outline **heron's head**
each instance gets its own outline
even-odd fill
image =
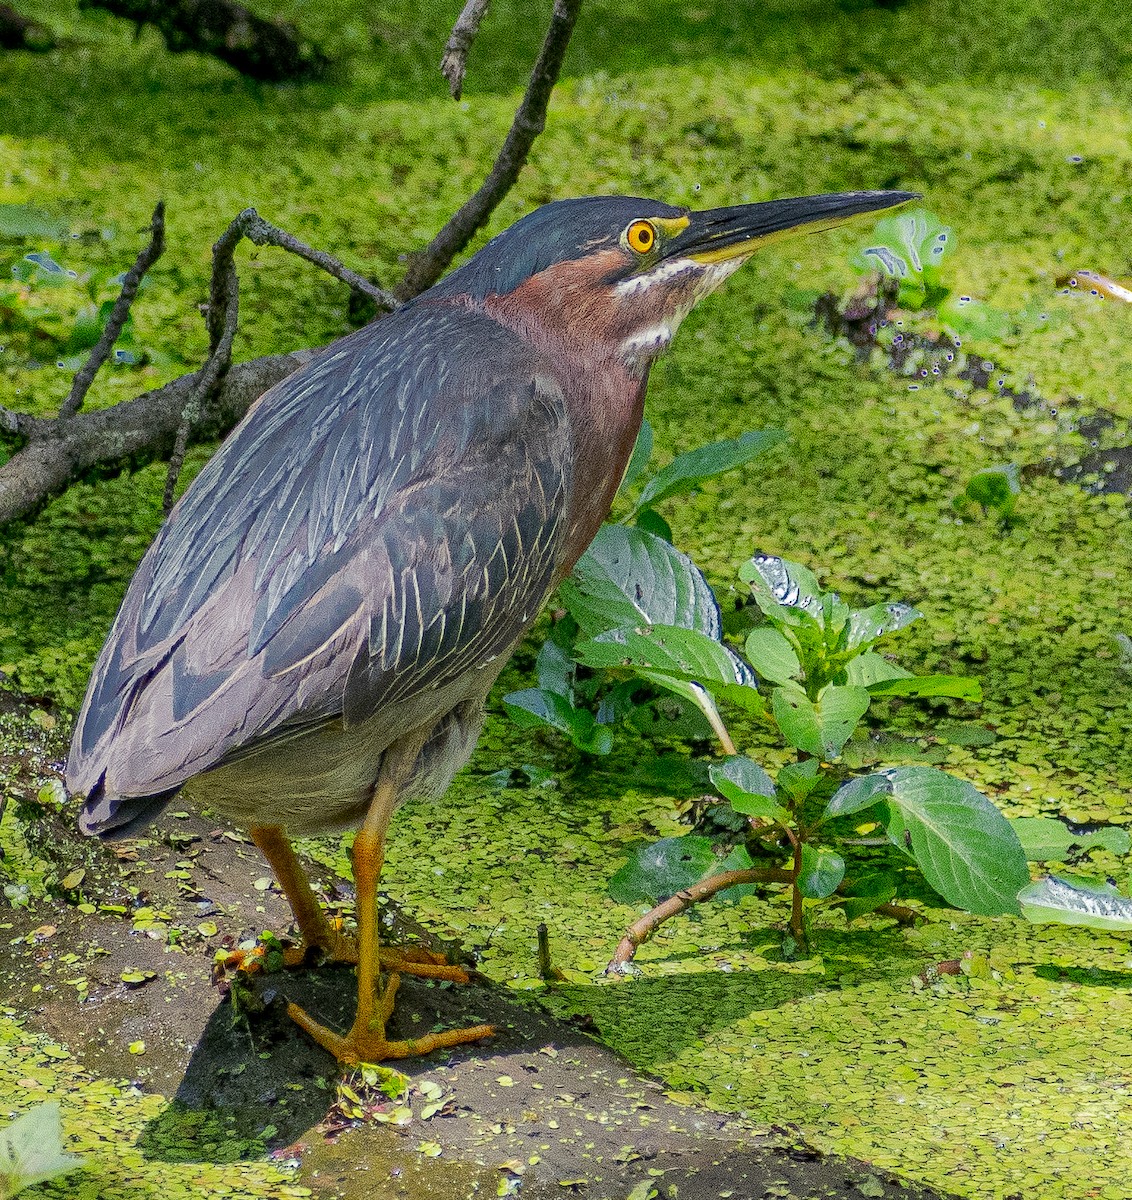
[[[713,290],[760,247],[785,237],[833,228],[858,215],[887,209],[917,198],[915,192],[867,191],[809,196],[697,211],[631,197],[587,197],[546,204],[512,225],[428,293],[433,296],[464,297],[497,313],[533,339],[562,338],[576,344],[596,343],[634,369],[643,369],[667,348],[679,324],[695,304]]]

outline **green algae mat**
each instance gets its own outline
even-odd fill
[[[659,458],[750,429],[784,428],[789,440],[753,464],[663,508],[676,542],[703,567],[724,603],[741,595],[735,569],[756,550],[803,562],[854,605],[904,599],[927,615],[901,635],[900,661],[916,670],[976,676],[983,703],[892,706],[865,757],[887,765],[921,754],[977,786],[1010,815],[1057,815],[1076,822],[1130,822],[1132,682],[1114,635],[1132,633],[1132,535],[1124,493],[1102,487],[1132,421],[1132,307],[1066,282],[1077,271],[1129,274],[1132,59],[1114,2],[1063,13],[1035,3],[909,2],[895,8],[785,0],[772,6],[635,4],[585,7],[543,138],[489,233],[550,198],[617,191],[703,207],[802,193],[873,187],[913,188],[953,234],[946,284],[985,316],[962,334],[964,356],[988,364],[981,387],[923,349],[892,367],[891,346],[863,350],[814,321],[819,294],[851,295],[869,225],[768,248],[689,318],[649,388]],[[635,911],[608,898],[608,878],[641,843],[689,830],[689,800],[644,784],[652,743],[625,732],[608,758],[586,761],[553,735],[517,731],[497,698],[530,682],[532,647],[505,673],[480,750],[444,802],[398,814],[384,889],[429,930],[479,952],[484,975],[595,1027],[603,1041],[678,1096],[963,1197],[1112,1198],[1128,1195],[1132,955],[1128,936],[967,917],[918,894],[919,924],[822,917],[811,956],[784,962],[781,933],[789,907],[772,895],[701,908],[668,924],[638,953],[639,977],[609,982],[598,975]],[[435,4],[286,6],[345,65],[324,82],[268,90],[194,55],[173,58],[102,13],[24,4],[64,38],[48,57],[5,54],[0,89],[0,207],[33,205],[67,232],[0,240],[0,405],[50,414],[70,387],[75,329],[135,256],[155,201],[167,201],[170,246],[135,306],[129,357],[100,376],[89,403],[103,407],[197,367],[207,342],[200,318],[212,241],[245,205],[386,283],[478,183],[507,127],[541,32],[517,3],[494,7],[471,59],[465,100],[453,105],[433,67],[454,12]],[[159,523],[163,470],[73,487],[33,524],[0,532],[0,671],[62,729],[133,568]],[[233,1163],[150,1162],[134,1142],[176,1088],[150,1080],[145,1090],[77,1064],[37,1023],[34,994],[0,1021],[0,1118],[50,1096],[61,1098],[67,1148],[115,1165],[109,1175],[41,1187],[45,1195],[302,1195],[307,1181],[252,1136]],[[241,358],[322,343],[348,328],[344,293],[293,259],[266,250],[241,254]],[[58,884],[5,816],[1,870],[17,905]],[[980,470],[1016,463],[1022,485],[1010,523],[956,500]],[[23,289],[11,269],[41,250],[76,275],[65,287]],[[1129,864],[1098,851],[1078,869],[1128,890]],[[180,970],[207,970],[210,934],[167,953]],[[534,947],[541,922],[563,982],[543,985]],[[345,872],[345,852],[329,842],[307,848],[333,871]],[[976,723],[988,732],[979,746],[946,737],[946,728]],[[770,768],[780,762],[739,719],[746,746]],[[908,316],[907,333],[936,334],[930,312]],[[27,772],[26,734],[3,750]],[[956,961],[960,974],[932,974],[932,964]],[[56,748],[34,758],[45,780]]]

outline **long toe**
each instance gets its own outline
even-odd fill
[[[400,1059],[424,1055],[436,1050],[475,1042],[493,1035],[496,1031],[494,1026],[483,1024],[465,1028],[426,1034],[420,1038],[392,1041],[385,1037],[383,1030],[359,1029],[355,1026],[348,1034],[342,1035],[315,1021],[298,1005],[291,1003],[288,1007],[288,1015],[315,1041],[330,1053],[342,1064],[353,1065],[360,1062],[375,1063],[390,1059]]]

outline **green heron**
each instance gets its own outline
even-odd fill
[[[379,1061],[478,1039],[493,1032],[489,1026],[431,1034],[409,1043],[385,1038],[399,972],[463,980],[464,972],[426,953],[377,946],[376,896],[389,817],[409,796],[442,793],[477,741],[488,691],[549,594],[567,576],[607,516],[640,426],[649,371],[690,309],[766,242],[798,231],[823,229],[915,198],[909,192],[881,191],[823,195],[693,212],[644,199],[599,196],[551,203],[522,218],[435,286],[384,319],[336,342],[262,396],[189,487],[140,564],[96,664],[74,736],[66,773],[69,789],[85,797],[79,824],[84,833],[125,837],[145,827],[179,791],[245,825],[289,898],[303,940],[285,959],[298,964],[311,952],[357,965],[358,1006],[352,1030],[340,1036],[291,1004],[290,1016],[342,1062]],[[288,838],[352,828],[357,907],[356,939],[334,930],[304,876]]]

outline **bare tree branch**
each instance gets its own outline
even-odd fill
[[[43,52],[54,48],[56,44],[51,32],[41,24],[22,15],[5,3],[0,3],[0,50],[24,50],[36,52]]]
[[[545,125],[546,113],[582,0],[555,0],[552,20],[524,96],[502,149],[482,186],[412,262],[403,282],[391,293],[262,219],[253,208],[240,213],[216,244],[208,314],[210,355],[202,369],[128,402],[94,413],[79,412],[90,380],[106,356],[99,349],[110,336],[109,328],[78,376],[58,419],[36,418],[0,407],[0,439],[17,447],[10,460],[0,463],[0,524],[30,516],[77,478],[94,471],[109,474],[171,457],[166,488],[167,508],[189,444],[221,435],[235,425],[258,396],[307,359],[309,352],[263,358],[229,368],[238,310],[238,284],[232,254],[243,236],[259,245],[274,245],[306,259],[372,300],[381,309],[391,311],[435,282],[515,182],[534,141]],[[146,256],[155,256],[160,210],[155,212],[151,247],[141,255],[133,271],[140,282]],[[125,285],[114,310],[124,320],[133,297]],[[475,17],[470,3],[465,11],[467,45],[475,35],[470,22],[482,18],[485,2]],[[153,0],[105,0],[105,7],[148,6]]]
[[[371,298],[381,310],[391,311],[398,306],[398,301],[392,293],[346,267],[328,253],[312,248],[259,216],[253,207],[242,212],[237,219],[242,222],[242,234],[257,245],[272,245],[288,251],[312,263],[347,285]]]
[[[167,516],[173,506],[175,490],[192,430],[202,418],[231,365],[231,351],[238,325],[239,283],[234,261],[235,250],[242,239],[247,238],[257,245],[275,245],[307,259],[349,285],[364,292],[383,307],[392,308],[397,304],[392,295],[345,267],[329,254],[311,248],[259,216],[255,209],[249,208],[238,214],[214,245],[212,274],[207,318],[210,340],[210,353],[182,414],[168,468],[163,500],[164,511]]]
[[[74,415],[81,407],[97,372],[107,359],[125,324],[142,279],[148,270],[163,252],[165,246],[164,203],[160,201],[155,208],[150,226],[151,238],[123,279],[122,287],[99,339],[82,367],[75,375],[70,392],[60,408],[59,417],[64,418]]]
[[[524,96],[499,154],[489,174],[477,191],[441,229],[427,248],[412,257],[404,279],[394,291],[399,300],[408,299],[435,283],[454,258],[486,222],[495,208],[515,183],[535,140],[544,129],[547,110],[583,0],[555,0],[552,19]]]
[[[94,470],[107,475],[126,468],[136,469],[151,462],[166,459],[173,448],[176,432],[201,373],[195,372],[108,409],[81,412],[66,420],[31,417],[17,413],[27,444],[0,468],[0,524],[31,516],[76,479]],[[232,428],[261,394],[305,362],[311,352],[266,356],[232,367],[205,418],[192,432],[191,441],[213,440]]]
[[[468,0],[455,24],[446,44],[439,69],[448,81],[452,98],[460,100],[467,63],[467,54],[477,35],[481,23],[491,0]]]

